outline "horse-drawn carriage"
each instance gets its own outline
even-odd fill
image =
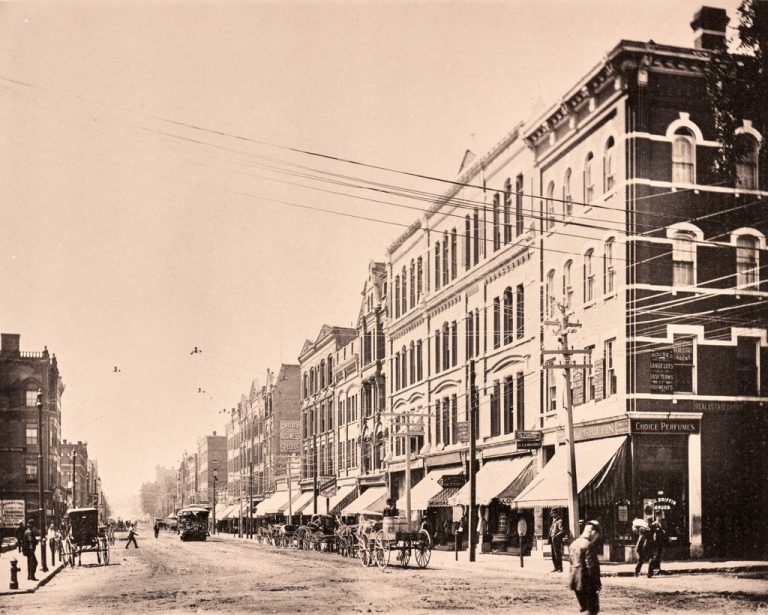
[[[314,514],[308,523],[297,528],[295,541],[296,545],[299,549],[331,552],[336,551],[337,541],[337,521],[332,515]]]
[[[74,565],[76,555],[80,566],[82,553],[87,552],[96,552],[98,564],[105,565],[109,564],[109,542],[107,534],[107,527],[99,524],[97,508],[78,508],[69,510],[67,514],[70,530],[68,535],[61,537],[61,559],[65,564]]]
[[[407,567],[412,553],[419,568],[425,568],[430,561],[432,544],[430,534],[424,529],[419,527],[421,522],[414,520],[409,520],[404,516],[383,518],[381,529],[376,532],[372,552],[373,562],[384,570],[389,564],[391,552],[395,551],[397,562],[403,567]]]

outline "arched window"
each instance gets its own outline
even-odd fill
[[[402,313],[405,314],[408,309],[407,286],[406,267],[403,265],[401,274],[402,292]]]
[[[455,279],[457,276],[457,261],[458,257],[457,252],[457,231],[454,227],[451,232],[451,280]]]
[[[563,274],[563,302],[566,309],[570,309],[572,305],[573,291],[571,279],[572,260],[568,260],[564,265]]]
[[[685,183],[690,184],[695,183],[696,177],[696,171],[695,167],[696,157],[696,144],[693,132],[687,128],[678,128],[673,136],[672,149],[672,179],[673,183]]]
[[[409,305],[412,309],[416,304],[416,270],[415,261],[412,259],[410,263],[410,286]]]
[[[399,390],[401,387],[401,371],[400,367],[401,361],[400,353],[399,352],[395,354],[395,362],[394,369],[395,381],[394,386],[395,390]]]
[[[503,299],[503,325],[504,345],[512,342],[514,338],[514,307],[513,303],[514,299],[511,287],[507,287],[504,292]]]
[[[758,164],[759,144],[753,135],[749,134],[740,134],[737,138],[742,154],[736,164],[737,182],[737,187],[747,190],[753,190],[758,189]]]
[[[501,310],[499,297],[495,297],[493,300],[493,348],[499,348],[501,337]]]
[[[604,293],[613,293],[615,286],[615,274],[614,251],[614,246],[615,242],[614,238],[610,238],[605,242],[604,253]]]
[[[329,354],[327,361],[327,382],[330,387],[333,383],[333,357]]]
[[[603,161],[603,189],[606,194],[612,191],[615,183],[614,168],[614,161],[613,159],[615,142],[612,136],[606,142]]]
[[[592,165],[593,167],[594,156],[592,152],[589,152],[586,157],[584,167],[584,202],[590,205],[593,201],[594,195],[594,185],[592,173],[593,172]]]
[[[594,283],[593,260],[594,250],[590,248],[584,255],[584,302],[586,303],[594,300]]]
[[[396,275],[395,280],[395,285],[394,310],[396,318],[400,316],[400,277]]]
[[[695,235],[689,231],[676,231],[672,237],[673,241],[673,286],[689,286],[694,285],[695,275],[695,260],[696,256]]]
[[[736,239],[737,251],[737,284],[739,288],[756,288],[758,284],[759,241],[756,237],[748,235],[741,235]]]
[[[545,307],[547,316],[552,318],[555,314],[555,291],[554,286],[555,274],[555,270],[551,269],[547,275],[545,293],[546,301],[546,305]]]
[[[444,285],[448,284],[450,279],[449,277],[450,273],[449,268],[449,252],[448,233],[446,230],[443,235],[443,255],[442,260],[443,264],[442,279]]]
[[[565,173],[563,181],[563,201],[562,206],[564,219],[572,215],[572,204],[571,181],[572,172],[571,168],[568,168]]]
[[[320,380],[319,387],[321,389],[325,388],[326,384],[325,379],[325,362],[324,360],[320,362],[319,372],[319,376]]]
[[[416,382],[416,366],[415,345],[414,341],[411,341],[409,349],[409,382],[412,384]]]
[[[554,199],[555,185],[553,181],[550,181],[546,194],[546,209],[547,229],[553,228],[555,224],[555,204]]]
[[[401,379],[403,387],[407,387],[409,383],[408,378],[408,363],[407,359],[408,357],[407,350],[404,345],[401,350],[401,355],[402,359],[401,366],[402,373],[401,374]]]
[[[450,330],[449,325],[446,321],[442,326],[443,336],[443,362],[443,367],[446,369],[450,367],[451,363],[450,351],[451,347]]]

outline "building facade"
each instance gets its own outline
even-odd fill
[[[227,487],[227,436],[218,435],[215,431],[210,435],[202,436],[198,441],[198,504],[213,505],[214,489],[222,489]]]
[[[75,508],[90,506],[89,492],[90,488],[89,462],[87,442],[68,442],[65,438],[61,444],[61,458],[62,484],[66,490],[68,507]]]
[[[40,506],[38,487],[38,472],[42,472],[45,509],[49,518],[59,519],[66,510],[65,494],[61,486],[62,457],[61,452],[61,400],[64,390],[55,355],[50,355],[47,348],[40,352],[21,351],[19,334],[2,334],[0,345],[0,431],[3,435],[0,445],[0,500],[23,501],[27,518],[35,515]],[[38,425],[37,402],[38,390],[42,391],[42,425]],[[38,444],[40,438],[43,444],[42,470],[38,468]]]

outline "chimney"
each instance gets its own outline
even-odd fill
[[[8,334],[4,333],[0,335],[0,352],[4,355],[12,355],[19,356],[20,352],[20,334]]]
[[[217,433],[214,429],[213,434],[214,437],[215,435],[216,437]]]
[[[726,44],[726,30],[729,20],[725,9],[703,6],[694,16],[693,21],[689,24],[694,31],[695,36],[694,47],[698,49],[714,50],[724,48]]]

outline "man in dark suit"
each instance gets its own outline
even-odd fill
[[[28,576],[28,580],[38,581],[35,576],[38,564],[36,555],[37,539],[35,532],[35,520],[30,518],[27,528],[24,533],[22,553],[27,557]]]
[[[570,588],[575,592],[581,612],[586,612],[590,615],[597,615],[599,611],[599,593],[601,589],[600,568],[597,553],[597,543],[601,534],[601,528],[599,522],[592,520],[587,522],[581,535],[570,544],[571,577]]]
[[[551,513],[551,524],[549,532],[549,536],[554,572],[563,572],[563,566],[562,559],[563,557],[563,542],[565,535],[565,531],[563,526],[563,522],[558,511],[554,508]]]

